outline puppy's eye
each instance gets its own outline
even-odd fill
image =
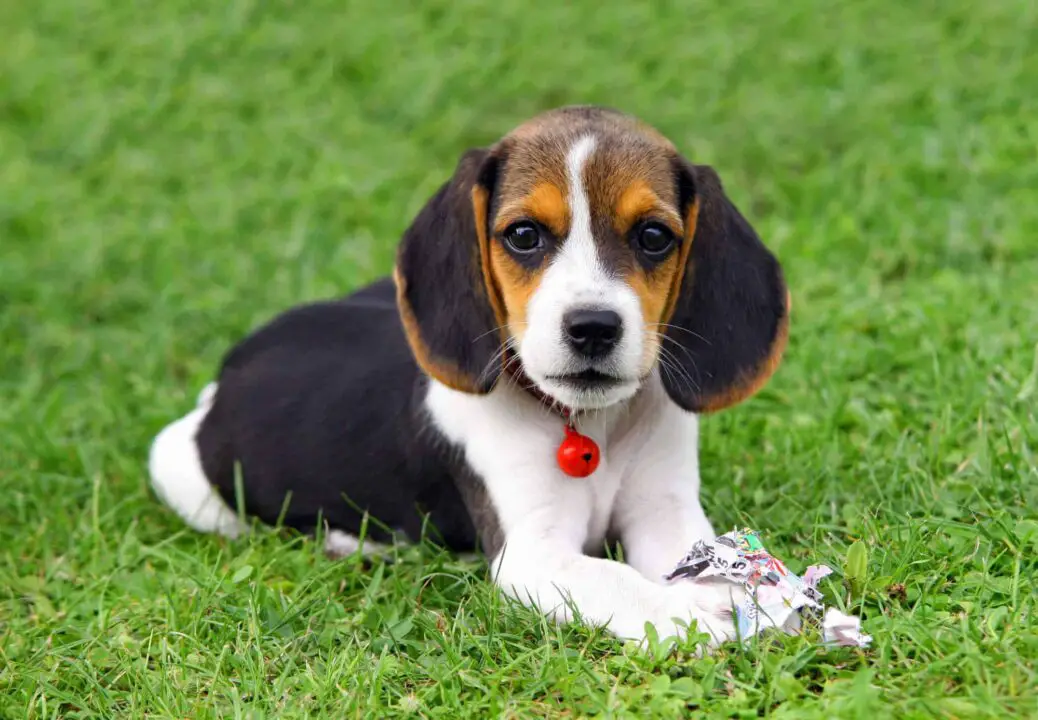
[[[675,244],[675,239],[671,230],[664,225],[656,222],[647,222],[639,227],[636,232],[636,242],[643,253],[651,259],[661,259],[668,254]]]
[[[543,242],[539,228],[531,222],[524,221],[515,223],[506,229],[503,236],[505,242],[511,250],[518,254],[531,254],[542,248]]]

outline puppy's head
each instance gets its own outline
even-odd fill
[[[725,195],[714,170],[687,162],[661,134],[628,116],[602,108],[574,107],[551,111],[520,126],[491,148],[468,151],[453,175],[421,211],[401,242],[395,276],[402,319],[414,354],[425,373],[455,389],[473,393],[489,393],[507,363],[517,361],[543,392],[575,410],[605,407],[630,397],[657,370],[671,399],[685,409],[704,413],[732,405],[754,394],[777,368],[787,337],[788,298],[779,264]]]

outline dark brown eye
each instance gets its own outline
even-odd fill
[[[638,246],[647,257],[654,260],[659,260],[666,256],[675,245],[675,239],[673,233],[665,225],[655,222],[648,222],[641,225],[637,230],[636,239]]]
[[[513,252],[523,255],[534,253],[543,247],[543,241],[539,228],[532,222],[524,221],[515,223],[507,228],[503,235],[504,241]]]

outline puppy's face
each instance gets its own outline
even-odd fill
[[[501,143],[502,161],[488,214],[488,273],[506,332],[504,340],[518,357],[528,377],[550,396],[572,408],[601,408],[632,396],[661,359],[662,328],[668,320],[695,213],[683,213],[679,200],[674,149],[654,132],[623,116],[605,116],[589,123],[561,114],[538,119],[522,126]]]
[[[573,409],[601,408],[631,397],[657,369],[671,399],[684,409],[703,413],[732,405],[753,394],[776,369],[785,345],[789,300],[779,264],[724,193],[714,170],[687,162],[661,134],[627,115],[601,108],[577,107],[550,111],[520,126],[491,148],[468,151],[460,161],[454,175],[425,206],[403,236],[395,274],[403,326],[416,359],[427,375],[453,388],[470,393],[490,393],[502,373],[517,363],[545,394]]]

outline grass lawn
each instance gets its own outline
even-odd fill
[[[5,2],[0,10],[0,661],[0,718],[546,717],[679,715],[821,718],[1038,716],[1038,469],[1038,5],[1027,0],[829,3],[818,0],[606,4],[455,0],[421,2],[124,2]],[[644,654],[589,629],[553,626],[497,597],[481,568],[422,547],[407,549],[392,563],[331,562],[310,542],[264,532],[236,543],[190,533],[150,495],[144,465],[148,443],[164,423],[186,411],[231,342],[291,303],[341,293],[389,270],[395,239],[466,147],[490,142],[538,110],[576,101],[617,105],[660,127],[691,157],[717,167],[729,192],[784,262],[794,301],[790,346],[780,373],[754,400],[703,422],[704,502],[719,528],[750,524],[797,571],[820,559],[839,570],[824,587],[829,601],[862,614],[873,648],[822,650],[805,638],[772,638],[696,660],[687,645],[667,657]],[[852,599],[841,577],[846,549],[858,538],[869,546],[868,580]]]

